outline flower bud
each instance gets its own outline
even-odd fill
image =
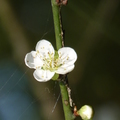
[[[90,106],[86,105],[84,105],[84,107],[83,105],[77,113],[81,116],[83,120],[87,120],[91,119],[93,112],[92,108]]]

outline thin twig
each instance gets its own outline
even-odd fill
[[[68,83],[67,75],[65,75],[61,77],[59,81],[60,88],[61,92],[61,96],[62,100],[64,113],[65,117],[65,120],[74,120],[74,118],[71,108],[72,104],[71,93],[70,87],[69,89],[68,84],[65,84],[65,82]],[[61,17],[61,5],[58,5],[58,2],[63,2],[63,0],[62,1],[60,0],[61,1],[57,0],[51,0],[53,14],[54,26],[55,30],[56,46],[58,51],[61,47],[65,46],[64,45],[63,36],[62,26]]]

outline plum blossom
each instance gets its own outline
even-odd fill
[[[65,74],[71,72],[74,68],[75,65],[74,64],[77,59],[77,55],[74,49],[73,49],[69,47],[65,47],[61,48],[57,51],[55,51],[52,45],[49,41],[43,39],[43,40],[38,41],[37,45],[36,46],[35,51],[31,51],[31,52],[26,54],[25,59],[25,64],[30,68],[36,69],[35,70],[33,74],[33,75],[35,79],[41,82],[45,82],[50,80],[55,74],[55,73],[60,74]]]

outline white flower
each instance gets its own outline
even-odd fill
[[[36,51],[31,51],[31,52],[26,54],[25,59],[25,64],[30,68],[36,69],[35,70],[33,74],[36,80],[40,81],[41,82],[45,82],[49,80],[53,77],[55,73],[60,74],[65,74],[72,71],[74,68],[74,64],[77,58],[77,54],[76,53],[72,48],[68,47],[64,47],[59,49],[58,52],[55,51],[52,45],[49,41],[45,40],[41,40],[37,43],[36,47]]]

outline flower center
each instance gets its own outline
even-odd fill
[[[44,61],[42,68],[44,70],[49,70],[53,72],[54,71],[58,69],[62,64],[61,65],[61,61],[58,56],[57,54],[57,57],[55,53],[54,57],[52,52],[51,55],[48,51],[48,57],[46,58],[47,57],[43,57],[43,63]]]

